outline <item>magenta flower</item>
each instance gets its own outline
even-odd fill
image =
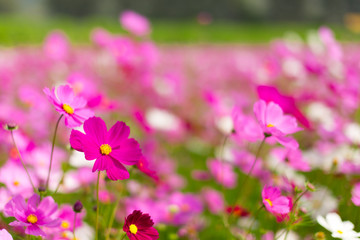
[[[276,216],[287,214],[291,211],[292,205],[292,203],[291,198],[287,197],[281,195],[281,192],[279,188],[270,186],[268,187],[264,187],[263,191],[262,192],[262,200],[267,210]]]
[[[129,178],[129,174],[123,164],[130,165],[136,165],[142,156],[141,150],[137,141],[131,138],[129,140],[130,128],[123,122],[118,122],[108,131],[105,123],[100,117],[92,117],[85,121],[84,126],[85,135],[78,130],[72,130],[70,138],[70,144],[76,151],[84,152],[86,160],[92,160],[96,159],[92,170],[93,172],[97,170],[101,171],[106,170],[107,176],[112,180],[123,180]]]
[[[60,220],[55,218],[54,214],[56,213],[57,209],[57,205],[54,201],[52,197],[49,196],[44,198],[40,201],[40,195],[34,194],[29,198],[27,204],[21,195],[17,195],[10,200],[6,205],[4,209],[5,216],[11,216],[16,218],[16,221],[11,222],[9,225],[12,226],[19,226],[26,227],[25,232],[27,234],[37,236],[46,236],[45,232],[39,227],[43,226],[49,228],[54,228],[60,226]]]
[[[149,214],[144,214],[139,210],[134,210],[133,213],[132,213],[125,218],[125,222],[123,227],[123,231],[126,232],[127,235],[130,240],[155,240],[159,238],[159,234],[155,228],[153,227],[154,223]]]
[[[43,90],[46,95],[51,103],[54,104],[56,110],[61,114],[65,115],[65,125],[71,128],[76,127],[82,125],[84,121],[95,114],[91,110],[86,108],[87,102],[84,98],[76,96],[75,95],[72,88],[67,85],[62,85],[55,88],[50,91],[47,87]]]
[[[283,114],[283,111],[279,105],[272,102],[267,103],[262,100],[258,100],[254,105],[254,112],[261,127],[263,131],[266,136],[272,137],[278,142],[284,146],[290,148],[294,149],[298,148],[298,144],[295,139],[291,137],[287,137],[286,135],[294,133],[302,129],[297,126],[296,118]]]

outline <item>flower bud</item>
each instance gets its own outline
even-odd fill
[[[79,213],[80,213],[83,208],[83,205],[79,199],[74,205],[73,208],[74,212]]]
[[[325,240],[326,238],[325,234],[323,233],[325,232],[317,232],[315,235],[315,240]]]
[[[314,185],[309,182],[306,182],[305,185],[307,190],[311,191],[312,192],[316,191],[316,189]]]

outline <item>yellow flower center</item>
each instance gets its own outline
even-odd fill
[[[274,127],[276,126],[270,123],[269,124],[268,122],[267,127]]]
[[[138,230],[137,226],[135,224],[131,224],[129,227],[129,229],[132,234],[136,234]]]
[[[13,184],[14,186],[18,186],[20,184],[19,181],[18,182],[17,180],[13,182]]]
[[[271,200],[269,199],[265,199],[266,203],[267,201],[271,208],[273,205],[273,204]]]
[[[28,214],[27,221],[30,223],[35,224],[38,220],[36,216],[37,215],[31,214],[29,216]]]
[[[336,231],[340,234],[342,234],[344,233],[340,230]]]
[[[110,145],[106,144],[102,144],[100,147],[101,154],[104,155],[109,155],[111,153],[112,149]]]
[[[65,229],[69,228],[70,225],[68,221],[63,221],[61,222],[61,226],[64,230]]]
[[[67,104],[63,104],[62,107],[65,112],[71,115],[74,113],[74,109],[69,105]]]

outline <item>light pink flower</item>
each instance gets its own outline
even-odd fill
[[[298,144],[295,139],[291,137],[287,137],[286,135],[294,133],[300,130],[294,117],[283,114],[283,111],[279,105],[272,102],[267,103],[262,100],[258,100],[254,105],[254,112],[261,127],[265,135],[272,137],[278,142],[286,147],[294,149],[298,148]]]
[[[223,185],[227,188],[234,188],[236,185],[237,180],[237,176],[233,170],[233,168],[229,163],[220,161],[215,159],[214,159],[207,161],[208,168],[209,168],[211,173],[215,178],[217,182]]]
[[[1,229],[0,232],[0,239],[3,240],[13,240],[12,236],[10,235],[6,229]]]
[[[61,114],[65,115],[65,125],[71,128],[76,127],[82,125],[84,121],[95,114],[91,110],[86,108],[87,101],[84,98],[76,96],[75,95],[72,88],[67,85],[61,85],[55,89],[54,87],[51,91],[47,88],[44,89],[44,93],[48,96],[49,101],[54,105],[56,110]]]
[[[120,22],[124,28],[125,29],[135,35],[140,36],[144,36],[149,34],[151,30],[150,27],[148,20],[143,16],[133,11],[128,10],[122,13],[119,19]]]
[[[48,196],[40,200],[40,195],[35,194],[29,198],[26,203],[24,199],[21,195],[17,195],[8,202],[5,207],[4,212],[6,216],[11,216],[16,218],[16,221],[11,222],[9,225],[14,226],[26,227],[25,232],[27,234],[37,236],[41,236],[45,237],[46,235],[44,231],[40,227],[54,228],[60,226],[60,220],[53,217],[57,210],[57,205],[52,197]]]
[[[355,184],[355,185],[352,191],[352,197],[351,199],[353,203],[357,206],[360,206],[360,183],[359,183]]]

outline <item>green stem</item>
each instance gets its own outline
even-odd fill
[[[245,239],[247,239],[248,234],[251,232],[253,224],[254,224],[258,215],[260,211],[260,210],[264,208],[264,205],[263,205],[259,208],[258,208],[254,215],[254,218],[251,224],[250,225],[246,235],[245,234]]]
[[[75,212],[74,217],[73,231],[73,239],[76,239],[75,233],[76,223],[76,218],[77,212]]]
[[[46,186],[45,188],[47,191],[49,183],[50,179],[51,167],[52,167],[53,155],[55,144],[56,136],[58,128],[60,121],[64,115],[62,113],[59,118],[56,124],[54,133],[52,143],[52,145],[50,157],[50,161],[49,165],[48,174],[46,182]]]
[[[95,240],[99,239],[98,238],[98,225],[99,209],[99,190],[100,174],[102,172],[98,171],[97,183],[96,188],[97,201],[96,208],[96,231]]]
[[[106,235],[106,240],[109,240],[110,238],[110,233],[113,223],[115,216],[118,206],[118,201],[116,201],[116,202],[111,215],[110,217],[109,224],[107,228]]]
[[[125,238],[126,234],[125,232],[120,240],[123,240]]]
[[[21,163],[25,170],[30,182],[35,193],[37,192],[35,187],[33,183],[29,173],[25,164],[23,160],[20,152],[17,146],[13,133],[12,129],[11,132],[10,130],[12,140],[15,147],[18,153],[20,161],[21,161]]]
[[[244,180],[242,184],[240,185],[241,189],[244,189],[244,187],[255,166],[260,154],[262,148],[264,144],[267,137],[266,134],[263,139],[258,148],[255,159],[251,167]],[[240,190],[236,201],[235,204],[236,206],[236,204],[239,200],[241,196],[241,192]],[[229,215],[229,219],[231,217],[233,213],[235,208],[233,208]]]
[[[223,171],[223,167],[224,161],[223,154],[226,143],[229,137],[229,135],[226,135],[222,144],[220,152],[220,156],[221,170],[220,180],[221,186],[221,191],[223,196],[224,196],[225,188],[224,190],[223,178],[224,174]],[[222,217],[223,223],[226,228],[229,228],[229,224],[228,219],[225,212],[223,212]]]

